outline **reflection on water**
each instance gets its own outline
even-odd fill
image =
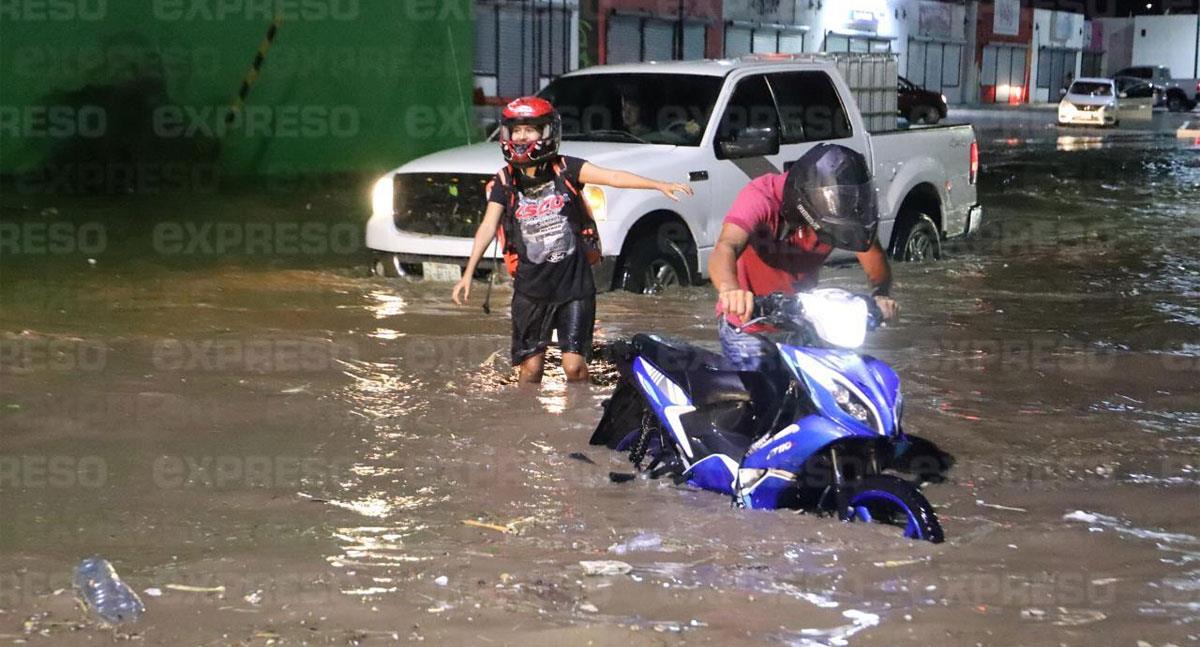
[[[405,336],[407,334],[399,331],[387,328],[378,328],[368,333],[367,336],[386,341],[395,340]]]
[[[546,376],[551,379],[545,379],[539,388],[538,400],[547,412],[553,414],[561,413],[566,409],[567,403],[567,390],[569,386],[564,379],[556,379],[557,377]]]
[[[406,303],[403,297],[395,294],[378,291],[372,291],[369,296],[373,302],[367,306],[377,319],[381,319],[404,314],[406,307]]]
[[[1099,149],[1105,147],[1106,141],[1104,137],[1094,136],[1080,136],[1060,135],[1057,139],[1056,146],[1059,151],[1069,152]]]

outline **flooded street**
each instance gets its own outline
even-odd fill
[[[725,497],[660,481],[610,482],[609,472],[629,470],[623,455],[586,444],[611,386],[568,387],[557,370],[536,390],[515,388],[507,375],[509,289],[497,288],[492,315],[481,313],[482,283],[466,308],[450,303],[450,285],[366,277],[360,220],[366,188],[355,183],[118,198],[52,196],[6,189],[0,197],[0,222],[38,253],[0,256],[0,642],[52,645],[98,644],[129,636],[151,644],[373,644],[418,641],[435,644],[1152,645],[1200,644],[1200,143],[1139,129],[1063,131],[1032,119],[1023,125],[980,118],[982,229],[978,238],[950,243],[940,264],[893,266],[903,319],[869,338],[867,351],[896,367],[906,396],[906,429],[954,457],[944,482],[924,486],[946,529],[945,544],[909,543],[875,527],[792,513],[736,510]],[[716,347],[713,293],[707,284],[654,298],[609,292],[598,299],[598,341],[651,330]],[[118,634],[83,621],[70,589],[72,569],[90,554],[107,557],[147,605],[143,621]],[[277,229],[300,222],[296,241],[285,249],[254,248],[247,226]],[[580,560],[628,561],[629,574],[585,577]],[[827,270],[825,283],[858,290],[866,281],[852,265]],[[610,551],[641,532],[661,538],[644,550]]]

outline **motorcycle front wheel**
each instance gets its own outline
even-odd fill
[[[944,540],[943,532],[932,506],[914,485],[895,476],[883,475],[871,475],[845,483],[842,501],[846,502],[844,508],[839,511],[839,517],[846,521],[880,523],[903,529],[903,537],[939,543]]]

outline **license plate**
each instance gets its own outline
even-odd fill
[[[449,282],[456,282],[461,278],[462,272],[462,268],[455,264],[431,262],[422,262],[422,270],[425,280]]]

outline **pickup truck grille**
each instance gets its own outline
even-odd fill
[[[399,173],[393,177],[394,201],[394,217],[397,228],[410,232],[461,237],[472,237],[482,217],[486,204],[485,187],[492,175],[440,173],[410,174]]]

